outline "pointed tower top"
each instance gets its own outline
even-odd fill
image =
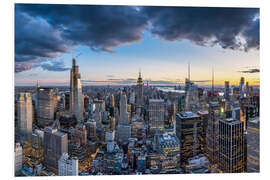
[[[40,87],[38,79],[36,83],[36,88],[39,88]]]
[[[76,66],[76,60],[73,56],[72,59],[72,66]]]

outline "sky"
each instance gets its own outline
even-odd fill
[[[240,77],[244,77],[251,84],[259,85],[259,63],[259,27],[260,21],[258,8],[218,8],[196,7],[169,7],[147,6],[143,7],[133,6],[62,5],[15,4],[15,86],[34,85],[38,80],[41,85],[48,86],[69,85],[70,69],[72,61],[72,57],[76,57],[83,85],[130,85],[135,84],[140,70],[144,81],[149,81],[149,84],[158,85],[174,85],[178,83],[183,83],[187,75],[188,63],[190,63],[191,75],[191,80],[197,81],[198,84],[209,84],[212,76],[212,68],[214,69],[215,79],[215,84],[223,84],[226,79],[232,84],[239,84]]]

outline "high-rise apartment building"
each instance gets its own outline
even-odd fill
[[[219,141],[218,166],[219,170],[220,170],[225,173],[237,173],[246,172],[247,160],[245,156],[246,156],[245,144],[244,129],[244,123],[239,120],[237,120],[230,118],[230,119],[219,120],[219,130],[218,143]]]
[[[180,113],[176,114],[176,134],[179,139],[181,143],[181,164],[182,166],[186,163],[188,158],[193,157],[197,155],[202,153],[202,141],[203,143],[202,134],[203,130],[202,125],[202,121],[199,115],[195,113],[191,112],[182,112],[184,113]]]
[[[52,169],[55,172],[57,172],[58,166],[58,161],[63,153],[66,152],[68,152],[68,136],[67,134],[60,131],[58,131],[58,129],[50,127],[46,127],[44,130],[44,163],[47,167]]]
[[[71,157],[67,154],[69,153],[64,152],[60,158],[58,162],[58,175],[61,176],[78,176],[78,161],[77,157]]]
[[[164,101],[163,99],[150,99],[149,102],[149,130],[151,134],[155,134],[157,132],[163,132],[164,128],[164,116],[165,112]]]
[[[51,88],[38,88],[37,93],[37,122],[39,126],[44,128],[44,127],[52,125],[52,124],[54,120],[54,98],[53,89]]]
[[[70,114],[73,116],[75,116],[78,122],[83,122],[83,108],[84,108],[82,91],[81,78],[78,65],[77,66],[76,61],[73,57],[72,62],[72,68],[70,72]]]
[[[17,108],[18,126],[21,139],[20,137],[20,139],[24,141],[26,140],[30,140],[31,139],[32,131],[33,113],[32,98],[30,94],[31,93],[20,93],[17,100]]]

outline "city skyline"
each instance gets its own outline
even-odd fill
[[[38,80],[41,86],[69,85],[69,71],[71,67],[72,57],[75,57],[80,67],[82,85],[135,85],[140,68],[145,85],[148,79],[150,85],[174,85],[179,83],[183,84],[187,75],[187,65],[191,63],[191,80],[202,81],[197,84],[211,84],[212,68],[215,68],[215,84],[224,85],[225,80],[230,81],[231,85],[239,84],[240,77],[244,77],[252,85],[259,85],[259,9],[253,8],[219,8],[173,7],[147,7],[125,6],[93,6],[65,5],[37,5],[15,4],[15,86],[34,86]],[[171,17],[171,23],[164,20],[164,15]],[[128,18],[120,15],[126,15],[133,19],[131,23]],[[29,31],[38,27],[39,31]],[[72,20],[72,24],[67,21],[68,17]],[[100,18],[104,23],[96,22]],[[222,26],[222,33],[217,26]],[[85,13],[86,17],[80,17]],[[154,18],[153,12],[157,13]],[[190,18],[192,12],[194,17]],[[182,18],[177,18],[180,14]],[[203,18],[208,18],[206,22]],[[26,25],[20,27],[22,23]],[[171,29],[175,27],[180,29]],[[92,9],[91,13],[87,14]]]

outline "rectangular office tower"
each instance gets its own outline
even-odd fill
[[[245,148],[246,148],[245,144],[244,129],[244,123],[239,120],[237,120],[230,118],[231,119],[220,120],[219,123],[219,145],[218,162],[218,166],[219,170],[225,173],[237,173],[246,172],[246,162],[247,164],[246,153]]]
[[[58,130],[51,127],[46,127],[44,131],[44,164],[56,173],[59,171],[57,171],[58,167],[58,161],[63,153],[66,152],[68,152],[68,135],[65,133],[58,131]]]
[[[155,134],[157,132],[163,132],[164,128],[164,111],[165,113],[164,100],[162,99],[150,99],[149,102],[149,130],[151,134]]]
[[[53,89],[51,88],[38,88],[37,91],[37,122],[39,126],[44,128],[44,127],[52,125],[54,118],[54,100]]]
[[[185,165],[183,164],[186,163],[188,158],[193,157],[197,155],[202,153],[202,121],[200,117],[200,116],[195,113],[191,112],[183,112],[185,113],[180,113],[176,114],[176,134],[179,139],[181,143],[181,165]]]

